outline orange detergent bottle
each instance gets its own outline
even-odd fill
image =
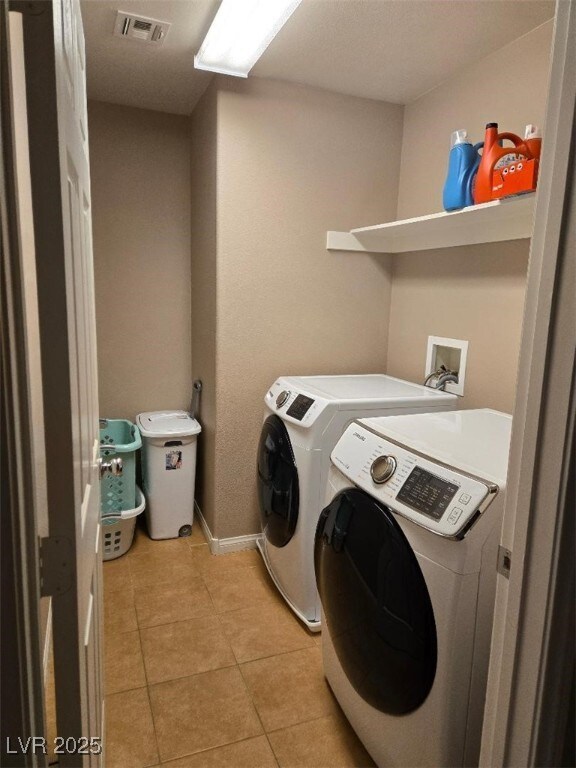
[[[530,191],[536,187],[538,157],[540,150],[541,139],[523,140],[515,134],[507,132],[498,133],[498,123],[487,123],[483,152],[478,171],[474,191],[474,200],[475,204],[483,203],[512,194],[517,194]],[[506,184],[508,173],[502,174],[502,168],[495,171],[497,163],[507,156],[512,156],[511,160],[516,160],[522,157],[527,168],[523,166],[520,170],[525,172],[518,176],[519,185],[516,181],[514,185]],[[501,146],[505,140],[511,141],[515,148]],[[529,167],[530,179],[526,181],[522,181],[521,177],[525,176]],[[510,176],[510,182],[514,177],[516,165],[514,171]]]

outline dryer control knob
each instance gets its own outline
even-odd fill
[[[286,403],[290,396],[290,392],[286,390],[284,390],[277,396],[276,401],[276,406],[279,408],[283,406]]]
[[[394,456],[388,455],[381,455],[373,461],[370,470],[371,476],[375,484],[384,484],[392,477],[397,467],[397,462]]]

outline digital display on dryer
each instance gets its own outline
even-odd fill
[[[435,520],[440,520],[451,501],[459,489],[459,487],[436,476],[420,467],[416,466],[413,470],[397,495],[397,499],[419,512]]]
[[[315,400],[304,395],[299,394],[287,410],[287,415],[301,421]]]

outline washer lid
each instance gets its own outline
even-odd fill
[[[281,378],[293,389],[313,394],[318,394],[328,400],[348,403],[374,401],[379,402],[390,402],[398,408],[404,400],[413,406],[415,398],[421,400],[423,405],[454,404],[457,400],[457,396],[382,374],[365,374],[363,375],[349,375],[286,377]]]
[[[161,411],[159,412],[148,412],[142,413],[137,416],[137,425],[142,435],[146,437],[184,437],[199,434],[201,431],[201,427],[197,420],[191,418],[187,412],[183,411]]]
[[[359,423],[375,433],[452,467],[495,482],[502,488],[506,483],[512,422],[511,415],[488,409],[453,411],[358,419]]]

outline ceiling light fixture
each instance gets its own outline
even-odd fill
[[[251,69],[298,6],[302,0],[223,0],[198,53],[195,57],[194,62],[196,68],[239,77],[247,77]]]

